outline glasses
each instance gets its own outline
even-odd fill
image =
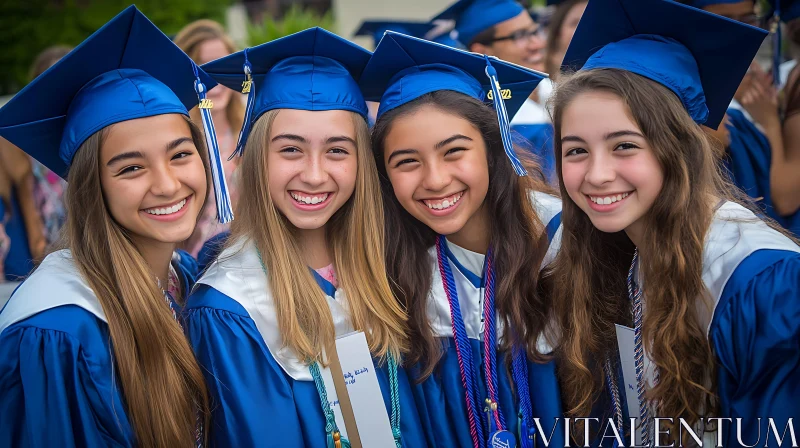
[[[496,37],[480,42],[485,45],[489,45],[495,42],[510,40],[514,42],[515,44],[520,45],[527,43],[531,38],[541,36],[543,29],[539,26],[535,26],[531,28],[518,30],[506,36]]]

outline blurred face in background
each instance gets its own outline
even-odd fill
[[[227,56],[231,53],[225,43],[220,39],[210,39],[199,44],[197,65],[202,65],[208,62]],[[233,91],[223,86],[219,85],[209,91],[207,97],[212,100],[215,109],[224,110],[232,97]]]
[[[495,56],[503,60],[536,70],[545,71],[545,40],[539,25],[535,23],[527,11],[523,11],[518,16],[495,25],[495,31],[492,39],[482,42],[477,42],[470,45],[470,50],[476,52]]]

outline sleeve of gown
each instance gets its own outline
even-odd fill
[[[261,446],[304,447],[302,431],[294,402],[292,389],[286,376],[269,352],[254,322],[242,306],[224,294],[204,284],[199,284],[190,298],[186,313],[186,330],[197,359],[201,366],[210,392],[212,412],[211,446],[251,447]]]
[[[119,446],[119,434],[113,434],[114,428],[106,429],[101,426],[95,411],[104,414],[101,396],[89,374],[89,366],[79,342],[68,333],[25,326],[11,326],[0,335],[0,421],[0,447],[96,447]]]
[[[758,418],[761,418],[761,437],[774,436],[768,425],[768,418],[773,418],[779,435],[783,433],[789,418],[800,416],[800,341],[800,253],[776,250],[760,250],[750,255],[737,267],[725,288],[715,311],[709,336],[718,359],[718,392],[720,399],[720,417],[733,418],[734,425],[724,423],[722,429],[724,446],[752,445],[759,437]],[[737,441],[736,418],[743,418],[741,441]]]

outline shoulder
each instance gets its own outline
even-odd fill
[[[190,298],[190,305],[198,302],[197,294],[204,291],[203,296],[216,297],[210,290],[200,287],[205,285],[239,303],[246,309],[250,309],[256,301],[268,293],[268,281],[258,251],[250,241],[244,240],[238,240],[221,252],[218,258],[208,266],[203,274],[197,282]]]
[[[547,193],[536,191],[530,191],[529,194],[530,199],[535,211],[545,226],[546,226],[551,222],[553,218],[560,214],[562,210],[562,203],[561,199],[553,195]]]

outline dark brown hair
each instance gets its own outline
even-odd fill
[[[554,60],[554,57],[560,53],[560,49],[562,45],[560,41],[560,34],[569,13],[575,6],[588,2],[588,0],[567,0],[558,5],[556,10],[553,14],[548,25],[547,38],[545,49],[546,59],[545,71],[550,74],[551,79],[557,79],[559,74],[562,61],[558,60]]]
[[[452,91],[440,90],[422,96],[386,113],[378,119],[373,130],[373,147],[381,182],[381,190],[385,208],[387,267],[394,293],[405,307],[409,316],[409,336],[411,349],[405,361],[408,366],[420,363],[420,380],[430,375],[441,355],[442,346],[435,338],[429,324],[426,310],[428,295],[431,288],[432,272],[428,250],[435,244],[436,234],[428,227],[409,214],[396,199],[384,165],[384,143],[395,119],[412,113],[424,106],[431,106],[468,121],[481,132],[487,148],[487,162],[489,170],[489,185],[484,204],[488,209],[489,216],[502,218],[491,221],[491,244],[499,280],[496,286],[497,314],[507,329],[512,327],[502,342],[505,350],[513,343],[521,343],[534,360],[543,361],[547,358],[542,355],[536,356],[535,348],[537,337],[544,328],[546,315],[541,296],[537,291],[539,268],[547,248],[546,239],[542,241],[544,226],[534,210],[529,194],[533,191],[549,191],[538,166],[523,154],[519,154],[531,174],[525,178],[517,176],[505,154],[495,112],[487,105],[469,96]]]

